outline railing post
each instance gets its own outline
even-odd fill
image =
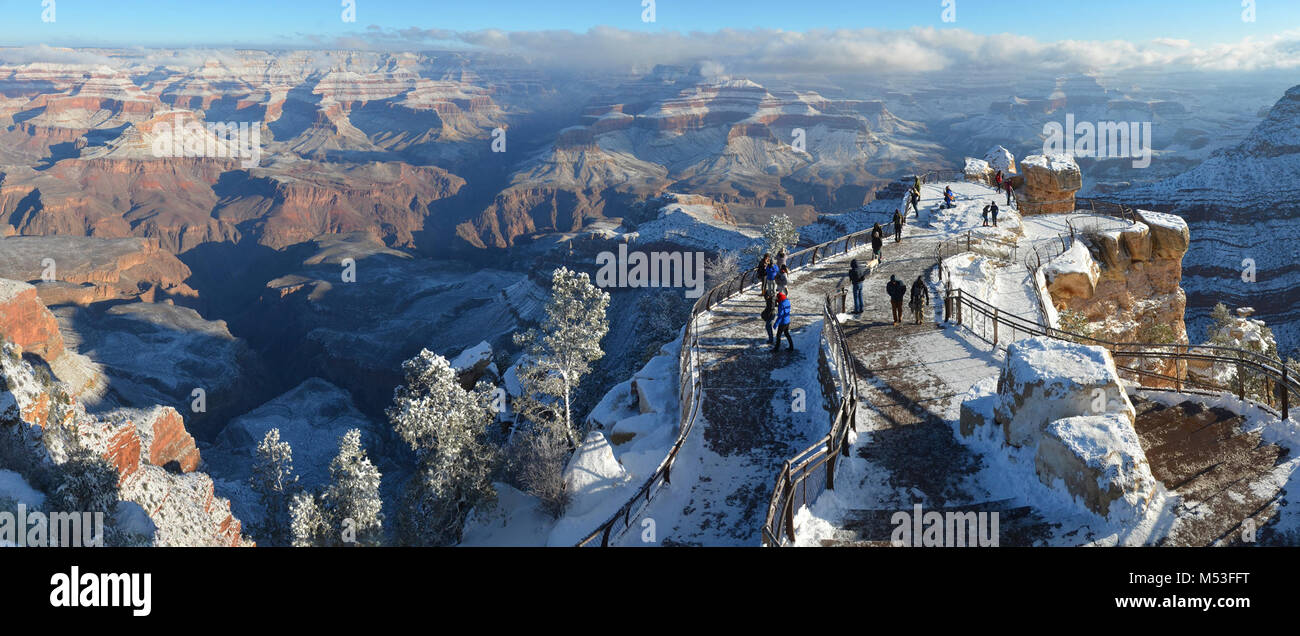
[[[1244,377],[1242,373],[1242,366],[1240,360],[1240,354],[1236,365],[1236,369],[1238,394],[1239,399],[1244,400]]]
[[[961,287],[958,287],[955,301],[956,307],[957,322],[959,326],[963,325],[963,316],[962,299],[963,295]]]
[[[1284,360],[1282,364],[1282,395],[1281,399],[1282,415],[1282,419],[1285,420],[1289,418],[1289,396],[1288,373],[1288,368]]]
[[[994,307],[993,314],[993,346],[996,347],[998,342],[999,311],[999,307]]]
[[[944,322],[947,323],[950,321],[952,305],[952,294],[951,281],[949,280],[946,285],[944,300]]]
[[[795,539],[795,535],[793,518],[794,514],[793,507],[793,482],[790,472],[790,465],[787,459],[784,470],[785,478],[785,494],[781,514],[786,526],[786,533],[792,543]]]

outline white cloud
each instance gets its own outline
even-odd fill
[[[461,32],[408,29],[358,35],[380,46],[412,48],[453,45],[486,52],[522,56],[540,65],[587,69],[629,69],[655,64],[689,64],[712,60],[735,72],[911,72],[976,70],[994,65],[1011,65],[1054,71],[1112,71],[1179,67],[1189,70],[1266,70],[1300,68],[1300,31],[1294,30],[1263,38],[1248,38],[1232,43],[1197,46],[1186,40],[1164,38],[1141,43],[1122,41],[1068,40],[1047,42],[1012,34],[982,35],[959,29],[916,28],[900,31],[868,29],[814,30],[803,32],[764,29],[682,33],[671,31],[647,32],[598,27],[582,33],[567,31],[515,31],[488,30]]]

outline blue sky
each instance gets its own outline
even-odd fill
[[[239,45],[296,47],[313,43],[309,36],[323,37],[325,43],[365,31],[371,24],[390,30],[417,27],[426,29],[530,31],[560,29],[580,32],[601,25],[636,31],[708,31],[763,28],[796,31],[824,28],[907,29],[911,27],[959,28],[979,34],[1014,33],[1044,41],[1185,39],[1199,45],[1270,36],[1289,28],[1300,28],[1300,0],[1256,0],[1257,22],[1242,22],[1242,0],[1037,0],[955,0],[957,21],[942,23],[940,0],[656,0],[656,23],[642,23],[642,0],[356,0],[357,22],[343,23],[341,0],[55,0],[55,22],[42,23],[43,0],[0,0],[0,45],[224,46]]]

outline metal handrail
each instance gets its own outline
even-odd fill
[[[608,546],[610,539],[621,535],[649,504],[664,484],[670,483],[672,468],[698,417],[701,406],[701,389],[697,321],[702,315],[721,303],[743,292],[759,282],[758,273],[753,267],[716,286],[700,297],[693,306],[684,330],[679,357],[679,428],[677,437],[670,451],[654,472],[624,505],[593,531],[578,542],[577,547],[593,545],[598,539],[600,547]],[[793,253],[786,257],[787,266],[792,270],[814,264],[819,260],[849,252],[855,247],[866,244],[871,230],[865,230],[836,238]]]
[[[834,376],[839,400],[829,433],[814,444],[785,462],[777,477],[761,533],[762,544],[769,547],[782,545],[795,540],[794,516],[800,507],[795,501],[809,502],[826,490],[834,488],[835,468],[839,458],[849,456],[849,431],[856,431],[856,412],[858,401],[856,372],[837,313],[844,313],[848,289],[842,286],[825,297],[823,307],[823,336],[837,367]],[[812,478],[818,478],[810,496],[808,485]],[[838,296],[839,312],[833,311]]]
[[[1188,385],[1210,390],[1228,390],[1232,388],[1193,378],[1190,374],[1170,375],[1137,366],[1125,366],[1124,359],[1169,361],[1183,365],[1192,361],[1233,365],[1237,368],[1237,395],[1239,399],[1247,399],[1242,368],[1249,369],[1267,378],[1264,407],[1273,408],[1274,393],[1278,394],[1280,418],[1289,418],[1290,392],[1300,393],[1300,384],[1286,364],[1259,353],[1237,348],[1217,345],[1197,345],[1174,343],[1116,342],[1066,331],[1010,314],[987,302],[958,290],[947,292],[945,321],[955,316],[959,325],[994,346],[1004,346],[1008,339],[999,339],[999,327],[1005,325],[1011,329],[1013,342],[1016,332],[1102,347],[1111,353],[1118,368],[1136,375],[1139,385],[1149,378],[1172,383],[1177,390]],[[984,319],[977,333],[963,307]],[[990,317],[992,321],[991,339],[988,332]],[[1273,386],[1282,387],[1279,392]]]

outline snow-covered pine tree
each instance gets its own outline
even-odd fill
[[[768,252],[774,257],[779,252],[797,244],[799,237],[794,224],[786,214],[778,214],[771,217],[768,223],[764,226],[762,234]]]
[[[583,376],[590,372],[590,364],[605,355],[599,344],[608,331],[607,311],[610,295],[593,285],[587,273],[576,273],[561,266],[553,272],[551,298],[545,309],[546,316],[539,331],[535,329],[515,336],[516,343],[526,348],[527,362],[520,367],[520,379],[524,389],[524,401],[554,399],[559,403],[553,407],[539,408],[537,404],[527,405],[518,412],[544,412],[551,408],[558,409],[563,431],[570,444],[577,444],[571,409],[572,392]]]
[[[329,541],[332,530],[317,496],[309,492],[298,492],[292,496],[289,504],[290,516],[289,533],[292,537],[291,544],[295,547],[310,547],[327,545]]]
[[[398,519],[398,539],[406,545],[452,545],[459,541],[465,518],[474,506],[496,497],[491,478],[500,462],[498,449],[487,442],[488,427],[496,420],[491,406],[494,390],[485,382],[469,392],[459,385],[456,373],[444,357],[424,350],[403,364],[406,381],[395,390],[394,403],[386,412],[394,429],[416,454],[419,467],[407,485]]]
[[[274,546],[288,546],[292,539],[290,528],[291,523],[290,506],[291,499],[298,491],[298,479],[293,471],[291,446],[286,442],[281,441],[279,428],[271,428],[258,446],[249,483],[266,510],[265,519],[259,530],[263,541]]]
[[[370,461],[361,445],[360,430],[351,428],[340,440],[339,452],[330,465],[331,481],[322,498],[325,509],[325,516],[340,537],[355,537],[355,543],[362,545],[374,545],[380,540],[382,527],[382,503],[379,492],[381,479],[379,471]]]

